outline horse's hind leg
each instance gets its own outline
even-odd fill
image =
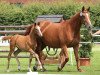
[[[10,50],[8,56],[8,61],[7,72],[9,72],[9,68],[11,56],[14,51],[14,46],[12,45],[10,45]]]
[[[30,69],[33,56],[31,55],[33,54],[30,54],[29,63],[28,69],[31,73],[31,69]]]
[[[60,64],[58,68],[58,71],[61,71],[62,69],[68,61],[69,60],[68,51],[66,45],[62,47],[61,53],[60,57],[61,55]]]
[[[18,57],[17,58],[18,54],[22,51],[18,48],[14,53],[14,55],[16,59],[18,65],[18,69],[20,72],[20,63]]]

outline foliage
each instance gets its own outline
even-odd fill
[[[79,49],[79,56],[82,58],[90,58],[92,55],[92,43],[83,43]],[[82,35],[84,36],[81,37],[81,41],[84,42],[92,42],[92,38],[90,36],[88,32],[88,30],[83,30]]]
[[[81,58],[90,58],[92,55],[92,51],[91,53],[92,48],[92,44],[82,44],[82,45],[79,50],[79,54]]]
[[[98,5],[92,6],[92,8],[90,12],[91,12],[90,16],[91,14],[91,19],[93,26],[100,29],[100,23],[99,25],[100,21],[100,4]]]
[[[18,5],[11,4],[3,2],[0,2],[0,25],[20,25],[24,24],[24,25],[33,23],[38,15],[55,14],[62,14],[64,15],[64,19],[68,19],[77,12],[80,11],[82,6],[86,4],[82,3],[75,3],[74,1],[74,3],[70,1],[71,2],[65,1],[61,1],[63,2],[46,3],[42,3],[36,2],[30,4],[18,6]],[[95,26],[100,27],[100,19],[99,21],[100,17],[100,8],[99,4],[95,5],[91,4],[91,19],[93,26]]]

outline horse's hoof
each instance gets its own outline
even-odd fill
[[[46,70],[44,69],[40,69],[41,72],[44,72]]]
[[[61,68],[58,67],[58,72],[61,71]]]
[[[18,71],[20,71],[20,69],[18,67]]]
[[[8,69],[7,72],[10,72]]]
[[[35,65],[33,68],[33,71],[37,71],[37,67]]]
[[[84,72],[84,70],[80,69],[77,70],[80,72]]]
[[[43,72],[46,71],[46,70],[43,66]],[[42,69],[41,68],[41,70],[42,70]]]
[[[29,72],[32,72],[30,69]]]

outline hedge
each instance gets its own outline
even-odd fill
[[[44,3],[40,3],[36,2],[38,3],[33,3],[25,5],[20,6],[12,4],[1,2],[0,5],[0,25],[25,25],[29,24],[34,23],[35,20],[38,15],[54,14],[62,14],[64,15],[64,19],[68,19],[78,11],[80,11],[82,7],[84,4],[72,3],[74,4],[70,3],[69,4],[65,2],[60,3],[56,3],[48,4],[50,3],[46,4]],[[90,15],[91,13],[91,19],[93,26],[98,27],[100,27],[100,6],[98,3],[97,5],[93,5],[89,6],[91,7]]]

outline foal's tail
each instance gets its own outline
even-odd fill
[[[11,36],[5,36],[1,39],[4,40],[9,40],[13,37]]]

